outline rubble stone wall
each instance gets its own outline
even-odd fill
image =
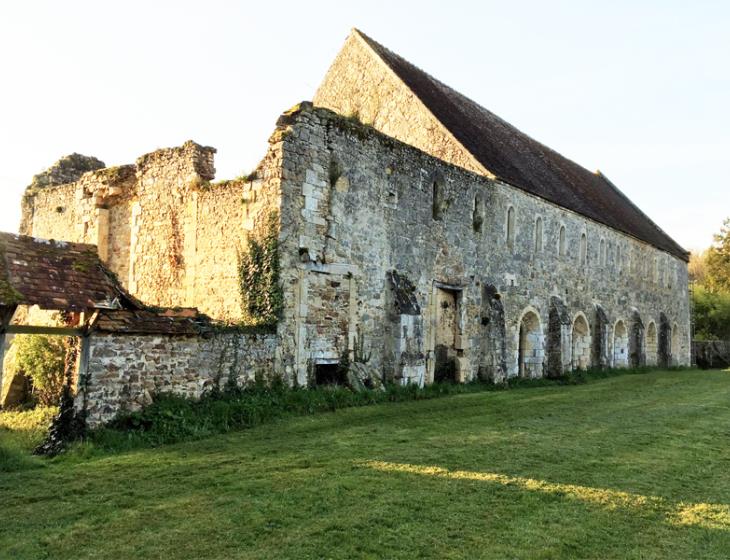
[[[197,399],[216,385],[223,387],[232,375],[240,386],[253,380],[256,373],[270,375],[274,367],[274,357],[277,344],[277,335],[228,333],[217,333],[211,338],[196,336],[96,334],[91,338],[87,378],[81,380],[76,400],[76,407],[86,407],[88,425],[93,427],[110,420],[121,411],[134,411],[151,402],[154,394],[171,393]]]
[[[579,312],[586,316],[591,332],[600,306],[612,325],[621,318],[629,328],[639,321],[658,321],[663,311],[674,326],[673,364],[689,364],[689,311],[686,263],[653,247],[513,187],[448,164],[329,111],[306,107],[290,118],[284,147],[282,221],[288,230],[281,252],[286,307],[281,328],[284,364],[304,383],[318,363],[325,363],[344,351],[352,353],[358,336],[372,352],[371,363],[398,380],[402,368],[384,324],[398,319],[388,296],[387,272],[394,270],[414,283],[423,321],[422,335],[428,383],[433,377],[438,289],[458,291],[458,326],[454,346],[463,379],[473,379],[482,365],[491,366],[502,358],[489,355],[485,348],[500,348],[500,343],[484,345],[490,317],[483,317],[483,286],[495,286],[504,313],[506,369],[509,376],[518,374],[519,321],[527,307],[539,313],[542,345],[546,343],[551,298],[559,298],[570,319],[559,343],[567,354],[572,347],[570,326]],[[510,212],[515,222],[512,233],[507,225]],[[581,235],[586,235],[585,252],[581,250]],[[564,355],[561,360],[570,365],[572,356]],[[546,350],[534,349],[540,355],[547,355]]]
[[[238,255],[249,233],[257,228],[263,217],[279,207],[279,155],[275,143],[253,177],[214,183],[213,149],[187,141],[183,146],[160,150],[140,157],[135,164],[86,172],[76,182],[60,185],[31,185],[24,196],[22,233],[39,237],[97,244],[101,258],[130,292],[145,303],[160,306],[195,306],[215,319],[231,322],[239,321],[242,315],[238,266]]]
[[[484,167],[455,140],[417,97],[399,80],[382,60],[372,52],[371,47],[356,33],[352,33],[330,67],[313,100],[314,105],[330,109],[345,116],[352,116],[389,136],[405,142],[437,157],[478,173],[486,174]]]

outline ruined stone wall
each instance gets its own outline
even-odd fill
[[[258,227],[264,216],[279,208],[280,156],[275,142],[253,177],[212,184],[215,171],[213,165],[214,149],[187,142],[181,147],[158,150],[139,158],[135,164],[87,172],[76,181],[66,185],[32,186],[25,194],[23,208],[23,233],[40,237],[97,244],[101,258],[131,293],[147,304],[162,306],[194,306],[216,319],[231,322],[241,320],[240,282],[238,276],[238,254],[248,235]]]
[[[520,320],[526,309],[534,309],[539,317],[539,356],[545,356],[551,298],[559,299],[571,322],[582,311],[593,333],[599,307],[607,316],[599,328],[611,330],[619,319],[630,329],[639,317],[643,322],[656,321],[663,311],[674,326],[673,363],[689,363],[689,313],[686,263],[637,240],[512,187],[455,167],[328,111],[305,107],[289,118],[284,148],[282,222],[286,231],[282,252],[286,308],[281,329],[284,363],[302,383],[319,363],[326,364],[352,348],[356,336],[364,337],[366,346],[372,349],[371,363],[397,378],[404,375],[397,358],[388,358],[394,346],[387,325],[395,319],[387,273],[393,270],[413,282],[421,316],[426,382],[433,378],[440,289],[452,293],[457,303],[457,328],[453,345],[456,367],[463,379],[473,379],[482,366],[494,367],[503,357],[508,375],[517,375]],[[560,353],[555,363],[571,365],[570,326],[561,329]],[[493,304],[482,301],[489,285],[499,294],[500,313],[484,313]],[[496,342],[483,343],[503,329],[489,323],[504,313],[504,351]],[[514,228],[506,227],[511,208]],[[599,352],[612,357],[611,348]],[[587,236],[583,253],[581,235]],[[539,217],[542,231],[536,232]],[[585,360],[591,355],[582,348]]]
[[[439,158],[478,173],[489,175],[488,171],[454,139],[416,96],[395,76],[393,72],[373,51],[357,32],[353,32],[329,69],[313,100],[313,105],[328,108],[344,116],[354,116],[360,121],[371,125],[385,134],[416,147]]]
[[[229,332],[216,334],[211,338],[187,336],[107,334],[97,334],[92,337],[86,381],[81,381],[75,406],[86,409],[90,427],[109,421],[121,410],[134,411],[151,402],[153,394],[172,393],[191,398],[198,398],[217,384],[223,387],[232,375],[240,386],[253,380],[257,372],[270,373],[273,369],[273,360],[277,343],[276,335],[254,335]]]
[[[128,282],[129,291],[144,301],[155,305],[168,306],[188,305],[187,290],[187,270],[190,265],[190,246],[194,241],[192,233],[195,219],[195,199],[200,186],[214,178],[213,155],[215,150],[189,142],[181,147],[159,150],[141,157],[137,161],[137,192],[131,206],[130,272]]]

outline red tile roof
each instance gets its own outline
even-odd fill
[[[188,335],[192,336],[205,334],[211,331],[211,324],[207,316],[199,314],[195,308],[179,310],[129,310],[105,311],[100,314],[95,329],[101,332],[125,334],[141,334]]]
[[[139,307],[138,303],[126,293],[113,276],[100,261],[95,246],[61,241],[47,240],[0,232],[0,305],[35,305],[50,310],[84,311],[125,307]]]

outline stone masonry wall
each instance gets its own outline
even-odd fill
[[[599,307],[608,317],[609,331],[620,319],[629,329],[637,320],[658,322],[663,311],[673,324],[673,364],[689,364],[689,312],[686,263],[646,244],[510,186],[448,164],[326,110],[306,106],[279,124],[286,128],[282,189],[282,265],[286,307],[280,331],[285,367],[305,383],[318,363],[330,363],[345,351],[352,353],[355,337],[364,337],[366,347],[372,350],[371,364],[398,378],[400,365],[387,358],[393,345],[384,326],[392,318],[387,273],[394,270],[414,283],[422,318],[427,382],[433,377],[438,290],[456,294],[458,325],[453,348],[462,379],[473,379],[482,365],[495,363],[495,355],[486,355],[484,340],[490,317],[483,317],[483,286],[494,286],[504,313],[507,375],[517,375],[520,320],[528,309],[538,314],[541,345],[547,338],[551,297],[562,302],[571,322],[582,312],[592,333]],[[569,339],[560,341],[562,354],[568,354],[572,345]],[[559,363],[571,364],[571,356],[562,355]],[[586,235],[585,252],[581,251],[581,235]],[[511,208],[513,230],[506,226]],[[569,337],[572,329],[566,328],[562,337]]]
[[[396,77],[391,69],[376,55],[357,31],[353,31],[328,71],[313,100],[314,105],[328,108],[345,116],[355,116],[361,121],[371,125],[385,134],[414,146],[443,160],[484,175],[490,175],[488,171],[454,139],[416,96]]]
[[[242,317],[238,263],[238,255],[247,237],[268,213],[279,208],[280,147],[274,141],[269,152],[251,178],[214,183],[213,149],[188,142],[180,147],[160,150],[140,157],[135,164],[86,172],[74,183],[29,188],[24,198],[23,213],[24,235],[97,244],[102,259],[131,293],[146,303],[161,306],[194,306],[218,320],[236,322]]]
[[[232,375],[240,386],[252,381],[257,372],[270,373],[273,369],[273,360],[277,343],[276,335],[246,335],[232,332],[215,334],[212,338],[158,335],[95,334],[91,339],[87,381],[81,383],[76,400],[77,407],[86,407],[88,424],[92,427],[108,421],[121,410],[133,411],[151,402],[153,395],[165,392],[173,393],[191,398],[198,398],[218,384],[222,387]]]

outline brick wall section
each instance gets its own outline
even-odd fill
[[[273,371],[273,359],[277,343],[276,335],[246,335],[234,333],[219,333],[210,338],[189,336],[96,334],[91,339],[87,385],[81,387],[75,402],[79,408],[86,405],[88,424],[93,427],[110,420],[121,410],[133,411],[151,402],[152,395],[167,392],[197,399],[217,383],[223,386],[232,374],[240,385],[253,380],[257,370],[267,374]]]

